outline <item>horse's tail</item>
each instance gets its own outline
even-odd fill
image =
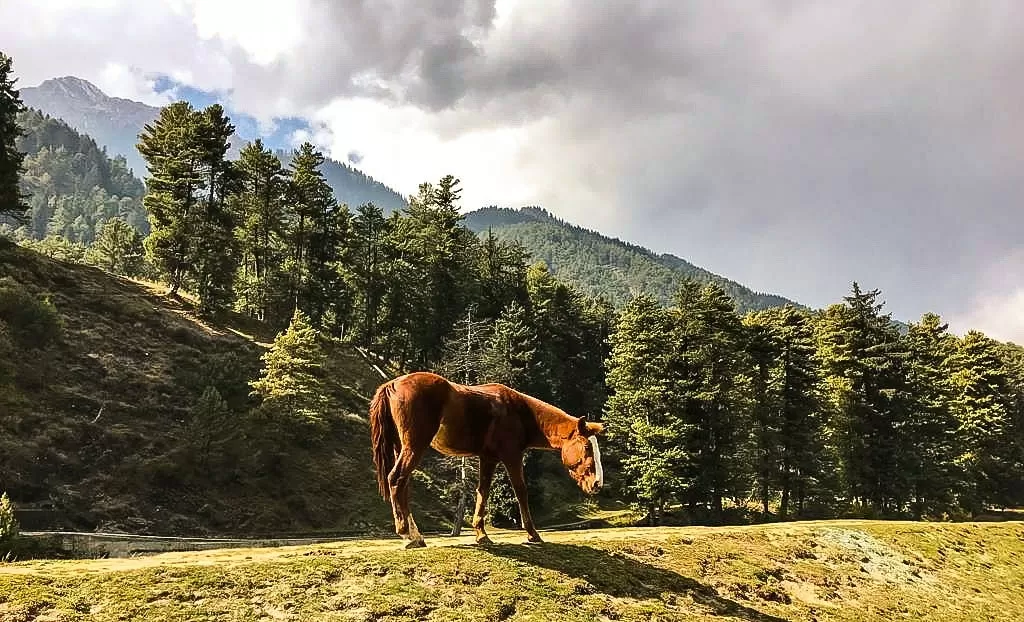
[[[398,431],[392,416],[390,405],[390,393],[393,389],[393,382],[388,382],[381,385],[377,390],[370,404],[369,415],[374,464],[376,471],[379,493],[386,499],[390,499],[390,487],[388,481],[388,477],[394,466],[400,443]]]

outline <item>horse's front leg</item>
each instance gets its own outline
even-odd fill
[[[481,456],[479,467],[479,480],[477,489],[475,510],[472,523],[476,536],[476,544],[491,544],[492,542],[485,532],[485,522],[487,503],[497,462],[492,459]]]
[[[509,478],[517,499],[520,510],[522,524],[528,535],[527,543],[539,543],[543,542],[534,525],[529,507],[527,491],[522,460],[521,455],[512,461],[504,461]]]

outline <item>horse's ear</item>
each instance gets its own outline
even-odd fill
[[[588,426],[585,415],[579,417],[577,423],[577,432],[582,436],[587,436]]]

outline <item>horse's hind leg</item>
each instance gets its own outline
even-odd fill
[[[389,475],[389,483],[391,491],[391,498],[397,534],[405,540],[404,548],[417,548],[426,546],[425,542],[416,525],[410,510],[410,486],[413,472],[418,465],[422,454],[422,450],[418,451],[406,444],[402,449],[394,468]]]
[[[497,462],[493,459],[481,457],[479,469],[479,481],[477,489],[476,504],[472,523],[476,536],[476,543],[481,544],[491,544],[492,542],[485,532],[485,521],[488,498]]]

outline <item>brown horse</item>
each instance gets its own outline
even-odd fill
[[[529,448],[560,451],[563,463],[584,492],[595,495],[604,482],[596,435],[602,433],[603,425],[570,416],[556,407],[500,384],[460,385],[428,372],[417,372],[393,379],[378,387],[370,406],[370,422],[374,461],[381,495],[392,504],[397,534],[406,541],[405,548],[423,547],[425,543],[410,512],[409,493],[412,474],[429,446],[449,456],[480,456],[479,481],[472,524],[479,544],[491,543],[483,527],[487,500],[497,462],[504,464],[518,501],[523,525],[530,542],[541,542],[529,510],[522,460],[523,453]]]

